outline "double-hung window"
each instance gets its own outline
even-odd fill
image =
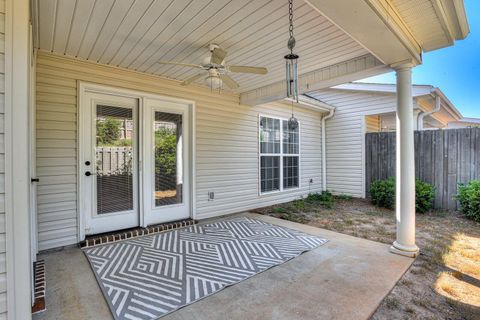
[[[285,190],[299,187],[299,169],[300,165],[299,152],[299,127],[294,129],[289,128],[288,121],[283,119],[261,116],[259,123],[259,138],[260,152],[259,156],[260,166],[260,189],[261,193],[265,193]]]

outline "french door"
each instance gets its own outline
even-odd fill
[[[146,225],[157,223],[182,219],[190,216],[190,177],[188,173],[189,164],[189,128],[188,105],[173,103],[160,100],[146,99],[144,103],[144,128],[143,139],[145,147],[144,152],[143,183],[144,197],[144,216]]]
[[[80,152],[82,160],[80,164],[80,172],[83,185],[81,197],[85,220],[85,234],[95,234],[134,227],[139,225],[138,178],[138,99],[95,93],[86,93],[85,96],[81,122],[83,126],[80,130],[80,136],[83,141]]]
[[[85,235],[102,233],[182,219],[190,216],[189,135],[189,106],[158,99],[86,91],[81,98],[79,126],[80,156],[80,212]]]

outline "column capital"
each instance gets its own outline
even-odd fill
[[[416,66],[418,64],[412,59],[409,59],[401,61],[391,64],[390,65],[391,68],[397,71],[404,69],[410,69]]]

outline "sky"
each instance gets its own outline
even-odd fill
[[[424,53],[423,58],[423,64],[413,69],[413,84],[421,84],[432,85],[441,89],[442,91],[460,112],[465,117],[473,117],[480,118],[480,5],[480,1],[476,0],[465,0],[465,5],[468,21],[470,28],[470,33],[465,40],[456,41],[454,46],[449,47],[430,52]],[[361,80],[363,82],[388,83],[395,83],[395,75],[393,72]]]

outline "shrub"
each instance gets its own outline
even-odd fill
[[[121,121],[116,119],[112,117],[107,117],[104,119],[98,119],[96,127],[97,133],[97,145],[110,145],[114,143],[119,138],[121,130]]]
[[[468,218],[478,222],[480,222],[480,180],[473,180],[466,184],[459,184],[458,188],[458,192],[454,199],[459,200],[460,206],[460,212],[464,214]]]
[[[372,183],[370,189],[371,200],[374,205],[390,209],[394,208],[395,204],[395,177],[391,177],[385,180],[379,180]],[[428,211],[432,208],[432,202],[435,195],[435,186],[417,179],[415,185],[415,200],[416,212],[420,213],[424,213]]]
[[[417,179],[416,181],[415,188],[416,193],[415,200],[416,212],[420,213],[424,213],[432,209],[433,201],[435,194],[435,187],[430,184]]]
[[[162,172],[168,175],[176,175],[177,160],[176,156],[177,150],[177,138],[176,133],[172,130],[164,128],[160,128],[155,131],[155,167],[158,172]]]
[[[340,200],[351,200],[353,197],[351,195],[345,194],[339,194],[341,195],[337,195],[336,198]]]
[[[286,213],[288,212],[285,208],[281,207],[274,207],[272,211],[275,213]]]
[[[334,202],[334,198],[331,192],[327,190],[328,191],[323,191],[320,193],[310,193],[307,198],[307,201],[312,202],[321,202],[319,203],[327,208],[332,208]]]
[[[370,187],[370,191],[371,201],[374,205],[390,209],[394,208],[395,200],[395,178],[391,177],[385,180],[378,180],[371,183]]]
[[[292,203],[293,207],[297,210],[302,211],[305,209],[305,200],[302,198],[295,200]]]

